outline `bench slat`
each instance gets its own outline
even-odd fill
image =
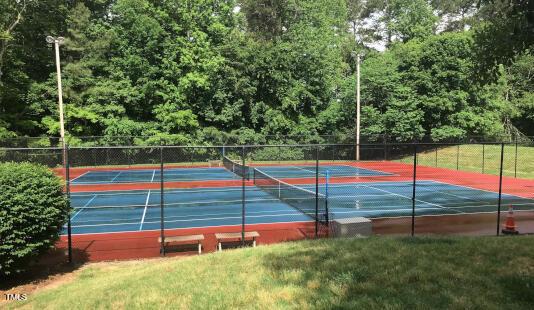
[[[183,236],[176,236],[166,237],[164,238],[165,242],[165,243],[172,242],[179,242],[196,241],[200,241],[204,240],[204,235],[187,235]],[[159,237],[157,241],[161,243],[161,237]]]
[[[216,239],[220,240],[229,239],[241,239],[242,235],[242,233],[238,232],[236,233],[216,233],[215,235]],[[248,231],[250,232],[245,232],[245,238],[255,238],[260,236],[258,232],[254,231]]]

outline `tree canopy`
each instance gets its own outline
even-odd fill
[[[321,142],[321,135],[353,135],[355,115],[355,53],[363,54],[362,73],[362,133],[366,135],[386,134],[400,142],[428,136],[437,141],[461,138],[472,135],[490,137],[515,134],[534,135],[534,18],[531,1],[473,0],[438,1],[418,0],[197,0],[193,1],[115,0],[65,1],[51,0],[0,0],[0,117],[0,139],[21,136],[59,136],[54,50],[43,40],[48,34],[67,38],[61,49],[66,128],[68,136],[148,136],[178,144],[198,144],[224,142],[225,138],[240,143],[260,143],[272,141],[283,135],[305,136],[307,142]]]

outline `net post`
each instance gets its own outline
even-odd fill
[[[67,247],[68,257],[68,263],[73,263],[72,250],[72,225],[70,211],[71,213],[70,184],[70,168],[69,149],[68,145],[64,145],[64,149],[63,150],[64,154],[65,166],[66,191],[67,201],[67,211],[68,209],[67,218],[68,221],[67,226],[67,233],[68,243]]]
[[[164,224],[164,172],[163,147],[164,146],[160,145],[160,236],[161,240],[160,247],[160,255],[165,256],[165,247]]]
[[[245,244],[245,215],[246,217],[245,202],[246,197],[245,195],[246,175],[248,175],[248,169],[246,173],[242,172],[242,227],[241,232],[242,236],[241,241],[243,248]],[[242,163],[243,167],[246,167],[245,156],[245,146],[243,146],[242,149]]]
[[[316,168],[315,197],[315,238],[318,238],[319,222],[319,146],[317,146],[316,149]]]
[[[504,149],[504,143],[501,143],[501,147],[499,175],[499,187],[498,200],[497,221],[497,226],[496,233],[498,237],[500,233],[500,216],[501,212],[502,194],[502,185],[503,169]]]
[[[417,161],[417,144],[414,143],[413,148],[413,174],[412,195],[412,207],[411,228],[411,236],[413,237],[415,234],[415,219],[416,191],[416,181]]]

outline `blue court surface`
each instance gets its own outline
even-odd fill
[[[89,171],[71,180],[72,185],[93,184],[134,183],[147,183],[160,182],[160,169],[132,169],[130,170],[117,170]],[[168,182],[177,181],[227,180],[240,179],[241,177],[221,167],[215,167],[211,168],[168,168],[164,169],[164,180]],[[328,171],[330,176],[335,177],[378,176],[393,175],[386,172],[355,167],[346,165],[327,165],[319,167],[319,174],[324,177]],[[276,178],[305,178],[314,177],[316,172],[316,166],[293,166],[262,166],[256,167]]]
[[[156,230],[160,229],[160,192],[153,190],[138,190],[136,191],[120,191],[77,193],[72,193],[72,205],[74,209],[72,216],[72,233],[78,234]],[[242,199],[242,187],[222,187],[220,188],[170,189],[164,192],[164,220],[166,229],[241,225]],[[412,182],[367,182],[359,183],[329,184],[327,198],[330,214],[336,218],[343,218],[361,216],[370,218],[385,217],[394,217],[411,215],[412,205]],[[416,188],[416,215],[431,215],[460,214],[496,212],[498,193],[432,181],[418,181]],[[262,224],[313,221],[313,219],[258,187],[247,185],[245,206],[246,216],[246,224]],[[503,207],[512,204],[516,210],[534,210],[534,200],[505,194],[502,197]],[[310,191],[316,189],[314,185],[300,186]],[[321,196],[327,194],[324,184],[320,189]],[[310,200],[305,205],[310,206]]]

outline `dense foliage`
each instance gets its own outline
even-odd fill
[[[0,277],[6,276],[22,272],[33,259],[50,248],[58,238],[62,227],[66,220],[68,205],[65,196],[62,191],[62,181],[46,167],[27,163],[1,163],[0,169]]]
[[[185,1],[119,0],[66,1],[50,0],[0,0],[0,129],[0,138],[20,136],[57,136],[59,132],[53,49],[44,42],[45,35],[63,35],[67,40],[61,48],[67,133],[71,136],[150,136],[153,143],[161,141],[178,144],[218,143],[233,137],[236,143],[261,143],[282,135],[306,136],[308,142],[318,141],[320,135],[350,135],[354,130],[355,72],[354,53],[365,54],[362,66],[362,131],[364,135],[387,134],[398,140],[409,140],[426,136],[441,140],[475,135],[488,137],[515,134],[534,135],[534,18],[529,1],[475,0],[436,1],[422,0],[299,0],[295,1],[241,0],[232,1],[210,0]]]

